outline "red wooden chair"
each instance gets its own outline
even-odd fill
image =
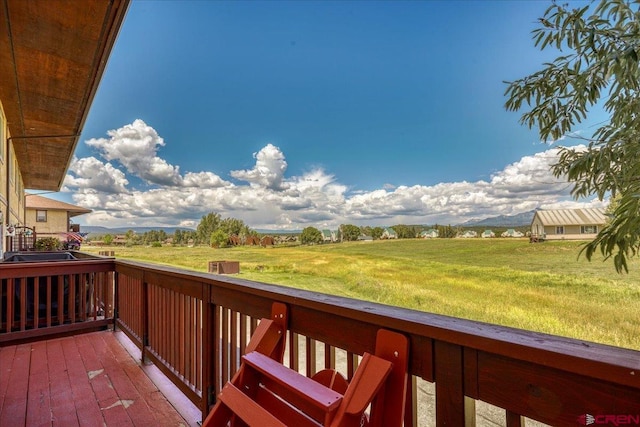
[[[322,371],[317,376],[318,382],[282,365],[286,326],[276,320],[263,319],[250,341],[239,370],[231,381],[226,384],[218,397],[218,401],[203,423],[203,427],[250,426],[262,427],[279,426],[321,426],[340,427],[369,425],[379,427],[400,427],[403,421],[406,395],[409,343],[404,335],[381,329],[377,333],[375,354],[365,353],[352,379],[341,394],[341,375],[329,370]],[[364,412],[370,407],[370,417]],[[337,386],[330,387],[329,382]]]

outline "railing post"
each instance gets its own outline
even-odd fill
[[[434,362],[436,393],[436,426],[457,426],[461,427],[465,426],[465,405],[464,390],[463,349],[461,346],[441,341],[435,341],[434,348]]]
[[[203,283],[202,302],[203,309],[202,316],[202,393],[201,408],[203,421],[206,417],[210,408],[215,404],[216,396],[216,386],[215,382],[216,374],[216,363],[219,359],[215,351],[215,330],[216,326],[215,321],[215,313],[216,309],[215,305],[211,303],[211,286]]]
[[[141,322],[140,324],[142,329],[141,334],[141,360],[143,364],[147,362],[146,352],[149,345],[149,330],[148,307],[148,289],[149,285],[147,282],[144,272],[141,283],[142,287],[141,292]]]
[[[117,324],[119,312],[119,273],[116,271],[114,271],[114,277],[113,281],[114,291],[113,314],[113,331],[115,332],[117,329]]]

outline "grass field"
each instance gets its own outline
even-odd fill
[[[242,278],[372,301],[414,309],[631,348],[640,349],[640,259],[630,263],[630,274],[618,275],[611,263],[597,259],[590,262],[578,256],[581,242],[550,242],[532,244],[520,239],[444,239],[361,242],[310,246],[262,248],[258,247],[240,247],[224,249],[201,247],[150,247],[114,248],[117,257],[171,265],[204,272],[211,260],[240,260]],[[82,251],[95,252],[106,249],[83,246]]]

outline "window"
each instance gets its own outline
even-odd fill
[[[47,222],[47,211],[45,210],[36,210],[36,222]]]
[[[598,230],[596,225],[588,225],[586,226],[581,226],[581,234],[594,234],[598,233]]]
[[[556,229],[556,234],[564,234],[564,226],[557,226]]]

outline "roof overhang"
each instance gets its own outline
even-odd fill
[[[0,0],[0,97],[25,188],[58,191],[61,187],[70,163],[91,104],[127,10],[130,0]]]

